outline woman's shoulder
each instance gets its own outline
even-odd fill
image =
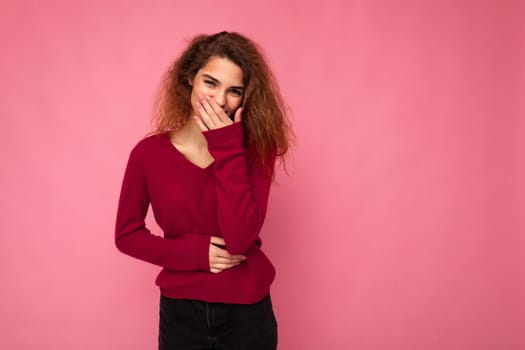
[[[163,147],[168,139],[168,133],[156,133],[154,134],[148,134],[138,141],[132,149],[131,153],[144,155],[146,156],[152,152],[155,152],[159,147]]]

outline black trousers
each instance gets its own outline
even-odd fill
[[[212,303],[197,300],[175,299],[169,298],[161,294],[160,299],[159,322],[159,350],[202,350],[206,349],[237,350],[275,350],[277,346],[277,323],[274,314],[270,294],[258,303],[248,305],[238,304]]]

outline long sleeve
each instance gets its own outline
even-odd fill
[[[254,162],[249,162],[246,151],[243,146],[243,129],[241,123],[235,123],[228,126],[208,131],[203,133],[207,139],[209,151],[215,159],[214,166],[216,177],[216,189],[219,225],[225,241],[228,252],[232,254],[244,254],[256,241],[264,221],[266,214],[271,181]]]
[[[173,270],[189,271],[202,270],[209,271],[209,249],[210,235],[182,234],[173,239],[164,238],[151,234],[150,230],[145,226],[145,219],[150,202],[146,173],[140,152],[136,146],[130,154],[122,184],[116,219],[115,236],[116,247],[123,253],[144,261]]]

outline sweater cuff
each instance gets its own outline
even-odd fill
[[[215,129],[204,131],[203,134],[206,138],[208,143],[208,147],[213,156],[213,150],[222,150],[236,148],[243,148],[244,135],[242,122],[238,122],[230,125]]]
[[[209,252],[210,246],[211,237],[207,235],[196,235],[197,238],[198,236],[198,247],[197,256],[200,257],[199,265],[200,269],[204,270],[205,271],[210,272]]]

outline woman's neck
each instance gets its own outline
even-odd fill
[[[174,131],[171,135],[171,141],[176,145],[180,146],[184,148],[189,148],[198,149],[207,148],[206,138],[204,137],[200,128],[193,118],[190,118],[186,124],[181,128]]]

